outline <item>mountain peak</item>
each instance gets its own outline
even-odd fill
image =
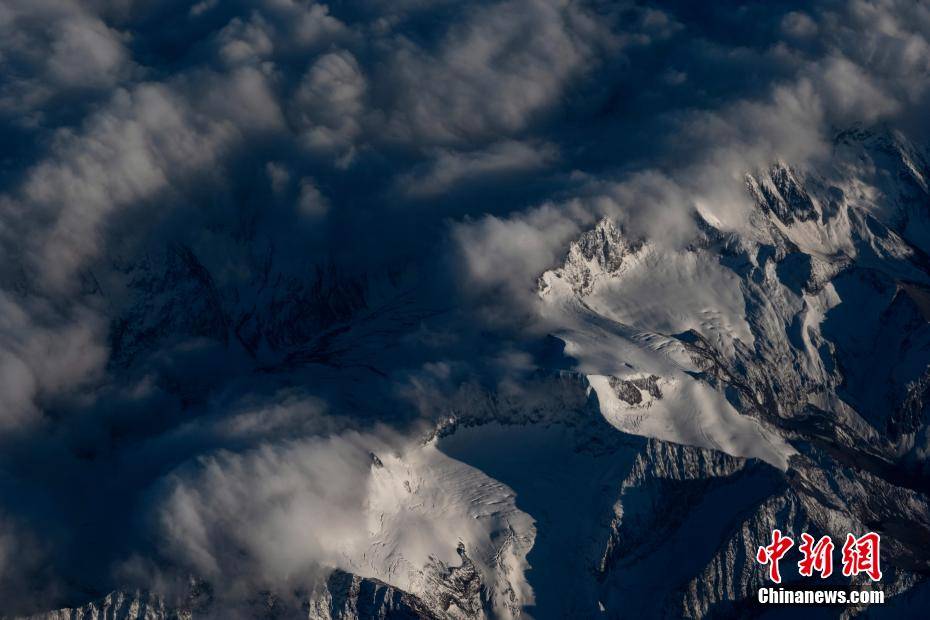
[[[575,292],[582,295],[590,292],[598,278],[605,275],[612,275],[621,271],[626,257],[635,252],[638,246],[627,240],[622,231],[610,218],[604,217],[591,229],[585,232],[577,239],[571,242],[562,266],[543,274],[540,283],[540,291],[545,293],[552,278],[560,279],[569,284]]]
[[[775,215],[783,223],[788,224],[816,219],[819,212],[816,204],[804,187],[804,183],[799,172],[783,162],[778,162],[763,173],[755,175],[747,174],[746,179],[748,190],[760,207],[764,210]]]

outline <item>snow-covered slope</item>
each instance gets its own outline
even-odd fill
[[[754,338],[744,317],[744,301],[737,276],[719,264],[714,255],[705,251],[668,252],[640,242],[635,252],[611,220],[602,220],[578,242],[573,242],[563,266],[542,275],[539,285],[547,319],[558,329],[554,333],[565,342],[565,353],[578,361],[578,369],[586,374],[600,404],[600,411],[609,422],[622,431],[697,446],[719,449],[734,455],[761,458],[784,470],[793,451],[784,441],[738,413],[722,394],[691,375],[696,369],[682,342],[675,339],[674,334],[693,332],[702,334],[730,357],[737,341],[748,347]]]

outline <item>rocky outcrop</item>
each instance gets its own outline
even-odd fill
[[[552,275],[569,283],[576,293],[582,295],[590,292],[596,280],[602,277],[608,277],[621,271],[626,257],[638,249],[639,244],[630,242],[612,220],[605,218],[598,222],[594,228],[585,232],[576,240],[571,242],[563,265],[554,271]],[[545,288],[545,281],[540,285]]]
[[[138,591],[132,592],[113,592],[98,600],[73,608],[65,608],[29,616],[19,620],[191,620],[192,616],[190,611],[168,608],[160,597],[151,593]]]
[[[269,592],[259,593],[246,601],[231,606],[228,602],[209,601],[172,607],[154,593],[114,591],[101,599],[75,608],[65,608],[18,619],[23,620],[217,620],[225,618],[268,620],[350,620],[363,618],[373,620],[442,620],[446,618],[459,617],[437,612],[419,598],[375,579],[364,578],[337,570],[330,575],[322,586],[317,588],[310,594],[295,593],[288,598]]]
[[[415,596],[392,587],[378,580],[366,579],[341,571],[336,571],[328,578],[327,587],[303,604],[307,613],[303,617],[309,620],[352,620],[362,618],[369,618],[373,620],[437,620],[443,617],[435,613],[426,603]]]

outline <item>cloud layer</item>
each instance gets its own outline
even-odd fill
[[[604,214],[619,219],[629,232],[672,247],[687,244],[695,231],[695,212],[733,230],[747,227],[744,173],[782,159],[800,167],[826,157],[835,131],[858,124],[889,124],[924,140],[930,76],[930,8],[910,1],[727,4],[699,11],[687,2],[623,3],[553,0],[360,2],[324,4],[303,0],[114,3],[7,1],[0,12],[0,244],[0,583],[2,608],[27,612],[138,576],[175,570],[220,577],[240,550],[252,559],[236,578],[246,585],[333,563],[329,541],[306,530],[311,522],[347,541],[359,531],[370,443],[387,450],[439,409],[436,398],[466,382],[500,386],[532,366],[519,342],[534,329],[530,293],[538,276],[559,261],[569,240]]]

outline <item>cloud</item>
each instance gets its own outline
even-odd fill
[[[87,120],[80,131],[61,130],[57,135],[50,155],[30,168],[19,188],[5,199],[0,198],[0,207],[7,217],[19,220],[14,228],[6,230],[5,246],[21,248],[30,267],[39,273],[41,283],[57,288],[74,285],[71,276],[101,249],[104,223],[122,209],[136,207],[215,164],[245,133],[273,129],[281,119],[262,74],[246,68],[223,77],[205,74],[197,85],[144,83],[127,90],[118,90],[104,108]],[[31,223],[42,223],[30,230]]]
[[[13,613],[28,611],[29,607],[22,607],[21,602],[23,588],[35,588],[33,594],[50,600],[59,594],[59,585],[47,574],[43,574],[42,563],[47,560],[49,549],[42,543],[42,539],[22,524],[11,518],[5,512],[0,512],[0,601],[4,601],[4,613]],[[43,583],[34,584],[22,577],[31,572],[38,572],[47,580]]]
[[[254,64],[267,59],[300,55],[347,37],[349,33],[344,23],[331,15],[327,5],[319,3],[296,0],[263,0],[246,17],[240,16],[233,17],[219,32],[214,41],[220,60],[230,66],[245,64]],[[190,11],[194,17],[207,12],[207,8],[200,10],[196,4]]]
[[[324,215],[330,208],[329,200],[322,193],[316,185],[314,179],[305,177],[300,180],[299,189],[298,208],[301,214],[310,217],[316,217]]]
[[[476,220],[458,223],[452,228],[453,252],[466,283],[464,289],[466,297],[493,299],[498,310],[506,315],[515,307],[519,309],[531,299],[538,276],[558,262],[571,239],[579,234],[583,225],[594,220],[591,212],[578,202],[572,202],[565,205],[548,204],[505,218],[488,215]],[[497,316],[496,320],[508,321],[505,316]]]
[[[881,118],[887,118],[899,109],[899,104],[892,95],[884,91],[869,74],[848,59],[841,57],[830,57],[821,62],[815,69],[811,78],[822,94],[825,107],[830,113],[832,120],[838,125],[847,125],[854,122],[872,123]]]
[[[62,321],[53,309],[39,301],[17,299],[4,292],[0,292],[0,438],[13,432],[34,428],[42,423],[42,404],[59,398],[67,397],[79,388],[100,377],[107,358],[107,352],[101,341],[103,326],[93,313],[85,309],[77,309],[69,321]]]
[[[130,77],[133,68],[129,53],[125,46],[128,37],[110,27],[95,14],[79,3],[67,1],[38,1],[12,0],[0,8],[0,69],[4,76],[0,89],[0,114],[8,116],[14,123],[29,124],[44,122],[46,105],[71,103],[70,99],[81,94],[106,91]]]
[[[89,120],[81,133],[61,132],[51,156],[30,170],[17,194],[15,203],[7,203],[7,215],[14,211],[47,220],[48,224],[32,234],[5,240],[8,246],[25,242],[33,264],[49,282],[62,286],[88,256],[92,256],[101,246],[100,234],[105,218],[118,208],[136,204],[169,187],[172,171],[188,174],[192,166],[203,165],[213,159],[227,135],[222,127],[208,125],[205,132],[191,131],[195,124],[190,107],[170,89],[158,84],[145,84],[128,91],[118,91],[108,106]]]
[[[341,21],[330,14],[330,9],[326,4],[314,2],[303,2],[299,0],[267,0],[264,4],[267,13],[275,18],[279,35],[291,50],[295,52],[306,51],[309,47],[320,46],[349,35],[347,28]]]
[[[786,14],[781,21],[781,27],[785,34],[793,37],[804,38],[814,36],[818,31],[818,27],[815,21],[807,14],[801,11],[793,11]]]
[[[480,182],[497,177],[511,177],[547,167],[557,159],[557,149],[549,144],[528,144],[516,141],[505,141],[495,143],[484,149],[467,152],[439,149],[424,167],[400,177],[398,184],[400,189],[413,198],[429,198],[438,196],[465,183]]]
[[[284,192],[290,180],[290,174],[285,165],[275,162],[267,162],[266,169],[272,189],[276,195]]]
[[[390,86],[385,120],[387,133],[397,140],[431,144],[453,144],[512,134],[523,129],[559,101],[572,79],[579,77],[596,60],[596,49],[611,43],[610,32],[576,4],[547,0],[526,0],[497,3],[465,10],[463,21],[451,27],[434,49],[427,49],[406,38],[397,39],[381,80]]]
[[[302,78],[290,103],[291,114],[305,144],[312,151],[340,156],[351,156],[357,139],[361,136],[367,86],[367,81],[353,55],[346,50],[324,54],[312,64]]]
[[[868,44],[901,58],[904,49],[921,49],[930,30],[917,34],[913,24],[927,23],[921,14],[908,26],[899,21],[895,7],[852,4],[847,15],[816,9],[809,14],[792,13],[774,18],[780,29],[789,29],[791,36],[803,38],[823,22],[829,25],[828,47],[813,58],[775,41],[764,53],[779,71],[760,92],[750,96],[688,106],[688,100],[664,114],[665,131],[657,151],[657,165],[650,162],[615,175],[575,173],[575,194],[583,200],[552,203],[504,219],[488,216],[454,226],[455,253],[468,280],[483,290],[508,292],[509,297],[500,304],[524,305],[521,299],[540,273],[565,249],[565,236],[603,212],[622,221],[628,234],[657,243],[680,247],[687,244],[696,232],[696,212],[729,230],[747,229],[750,202],[743,185],[747,170],[766,168],[776,161],[787,161],[798,167],[817,163],[830,153],[829,140],[836,128],[856,123],[875,123],[897,118],[928,82],[928,71],[917,65],[910,84],[899,83],[896,70],[888,71],[882,54],[862,54],[859,37],[865,28]],[[720,51],[700,41],[690,63],[718,63]],[[867,29],[863,21],[866,15],[880,24],[876,29]],[[679,81],[662,78],[665,87],[674,88]],[[591,198],[600,196],[599,208],[590,208]],[[436,170],[443,170],[443,154],[434,165]],[[416,177],[408,176],[403,179],[410,185]],[[908,63],[922,63],[915,55]]]
[[[235,66],[243,64],[256,64],[271,56],[274,48],[270,27],[259,14],[253,14],[247,22],[237,17],[230,21],[220,32],[217,37],[218,53],[223,62],[230,66]]]
[[[220,576],[227,579],[258,576],[269,584],[280,584],[309,573],[320,566],[336,566],[343,563],[342,549],[351,549],[367,536],[364,489],[371,469],[370,452],[390,452],[389,445],[373,437],[351,433],[327,439],[320,438],[276,446],[265,446],[244,455],[223,452],[202,459],[189,477],[182,473],[170,481],[166,497],[158,502],[160,529],[164,536],[166,556],[188,561],[196,572],[210,578]]]
[[[525,555],[534,534],[531,518],[516,508],[511,489],[437,450],[435,445],[404,439],[383,427],[364,433],[352,432],[266,445],[241,453],[219,452],[177,471],[164,481],[156,515],[161,551],[180,568],[210,578],[221,601],[254,596],[255,588],[264,586],[280,592],[311,589],[317,579],[336,568],[390,582],[407,591],[428,596],[431,568],[438,562],[453,566],[462,563],[456,550],[461,543],[474,560],[492,605],[499,607],[532,599],[523,574],[526,568]],[[510,570],[496,575],[493,565],[507,561]]]

